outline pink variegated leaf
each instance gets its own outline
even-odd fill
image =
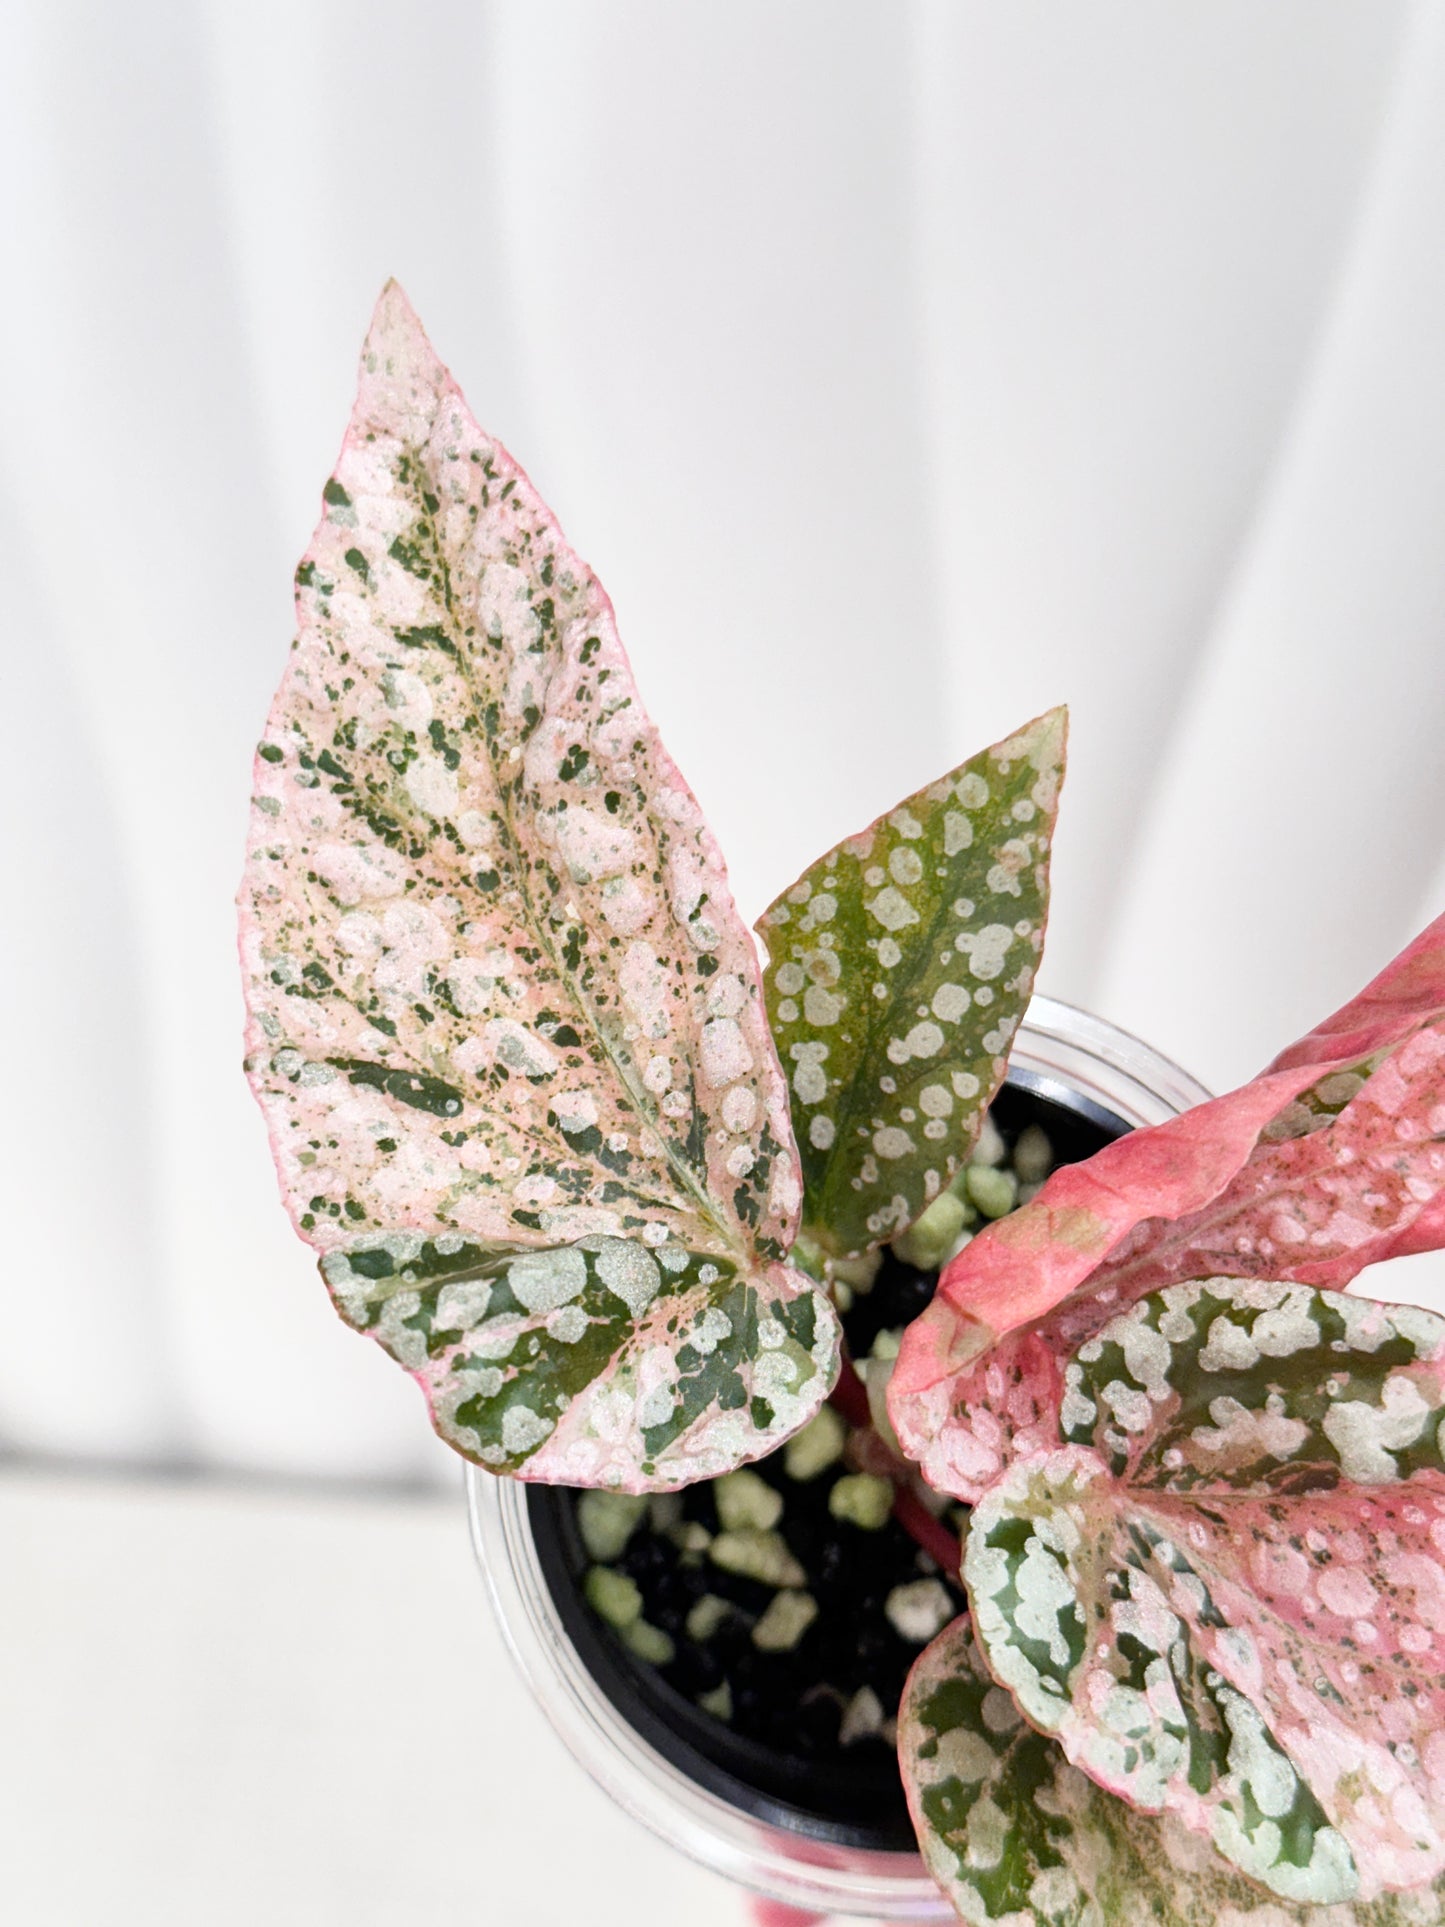
[[[1171,1812],[1251,1877],[1292,1902],[1324,1904],[1426,1885],[1445,1873],[1445,1441],[1445,1319],[1294,1285],[1218,1278],[1155,1292],[1106,1324],[1066,1366],[1060,1411],[1063,1444],[1013,1461],[972,1514],[963,1568],[977,1634],[990,1669],[1038,1731],[1056,1736],[1073,1764],[1144,1812]]]
[[[358,400],[318,530],[297,576],[298,638],[261,744],[242,910],[249,1074],[266,1115],[286,1201],[344,1317],[387,1347],[419,1380],[443,1438],[483,1465],[537,1479],[643,1488],[710,1476],[768,1450],[816,1410],[836,1370],[836,1320],[821,1294],[781,1262],[796,1231],[801,1188],[783,1081],[767,1028],[752,941],[733,908],[720,855],[695,803],[641,706],[606,596],[510,456],[479,429],[398,287],[383,292],[363,353]]]
[[[1356,997],[1275,1058],[1267,1071],[1291,1070],[1303,1065],[1324,1066],[1362,1059],[1405,1038],[1418,1026],[1425,1014],[1445,1012],[1445,918],[1432,923],[1373,980]]]
[[[1069,1763],[1058,1743],[1029,1725],[982,1661],[969,1620],[963,1616],[941,1634],[913,1666],[899,1711],[899,1760],[924,1862],[963,1920],[975,1927],[1278,1927],[1424,1927],[1441,1919],[1441,1891],[1324,1906],[1288,1904],[1254,1883],[1171,1813],[1139,1813]]]
[[[1009,1452],[1048,1443],[1061,1358],[1121,1307],[1174,1280],[1225,1272],[1344,1288],[1370,1262],[1439,1245],[1445,1233],[1445,918],[1428,929],[1369,989],[1252,1083],[1158,1126],[1128,1134],[1081,1164],[1060,1168],[1031,1203],[982,1232],[945,1272],[933,1303],[907,1334],[892,1380],[889,1408],[900,1439],[934,1485],[970,1499],[1001,1470]],[[1338,1039],[1345,1055],[1328,1058],[1329,1039]]]

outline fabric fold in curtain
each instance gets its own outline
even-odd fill
[[[744,1],[722,12],[634,0],[425,0],[406,10],[319,0],[98,12],[76,0],[16,0],[1,77],[0,529],[8,686],[5,985],[13,1065],[0,1159],[7,1195],[0,1445],[22,1451],[367,1478],[454,1477],[401,1373],[337,1322],[276,1201],[259,1119],[241,1081],[232,922],[253,747],[290,638],[289,584],[347,416],[355,356],[376,290],[398,274],[483,419],[510,443],[611,590],[648,704],[716,826],[749,915],[824,847],[933,773],[1061,698],[1074,705],[1073,754],[1044,987],[1132,1027],[1216,1084],[1235,1080],[1370,974],[1445,893],[1445,795],[1433,745],[1445,696],[1445,440],[1443,15],[1403,0],[1086,6]]]

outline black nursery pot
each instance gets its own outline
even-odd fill
[[[767,1728],[738,1731],[703,1711],[659,1671],[636,1658],[592,1612],[580,1589],[590,1562],[576,1525],[574,1493],[502,1480],[468,1469],[474,1540],[509,1644],[549,1717],[580,1761],[620,1804],[691,1856],[754,1889],[802,1909],[905,1920],[954,1919],[917,1855],[895,1758],[878,1740],[842,1749],[815,1732],[790,1745],[791,1717],[783,1708]],[[1010,1147],[1024,1126],[1037,1122],[1048,1132],[1056,1164],[1079,1160],[1136,1125],[1161,1121],[1208,1095],[1188,1075],[1128,1034],[1068,1006],[1036,997],[1015,1044],[1008,1078],[992,1114]],[[913,1654],[882,1624],[880,1601],[892,1583],[918,1577],[912,1545],[892,1526],[879,1535],[834,1527],[850,1539],[837,1593],[817,1587],[822,1618],[852,1619],[878,1670],[871,1677],[888,1712]],[[853,1351],[865,1355],[877,1330],[907,1323],[926,1304],[935,1280],[889,1258],[873,1290],[844,1318]],[[772,1669],[787,1691],[787,1662]]]

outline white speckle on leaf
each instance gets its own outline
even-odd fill
[[[511,1261],[506,1278],[514,1295],[527,1311],[537,1314],[549,1312],[578,1297],[587,1285],[587,1266],[583,1252],[574,1245],[557,1249],[523,1253]]]
[[[813,982],[826,988],[836,985],[842,975],[842,967],[835,949],[831,947],[831,939],[821,939],[819,947],[809,952],[803,961],[809,978]]]
[[[1226,1396],[1212,1400],[1209,1409],[1214,1428],[1196,1427],[1190,1436],[1200,1458],[1222,1470],[1249,1465],[1269,1456],[1280,1462],[1293,1458],[1309,1439],[1309,1428],[1301,1421],[1281,1413],[1253,1410]]]
[[[444,1286],[438,1296],[433,1322],[435,1330],[468,1330],[485,1316],[492,1293],[492,1285],[486,1279],[455,1282]]]
[[[745,1007],[747,1000],[746,992],[740,978],[733,972],[718,974],[710,982],[706,999],[708,1015],[714,1017],[736,1017]]]
[[[425,681],[413,672],[397,667],[391,667],[383,671],[380,681],[382,697],[386,708],[403,728],[423,734],[435,713],[431,693]]]
[[[1153,1408],[1147,1393],[1122,1381],[1114,1380],[1103,1388],[1102,1396],[1118,1423],[1126,1432],[1139,1433],[1145,1430],[1151,1422]]]
[[[1008,951],[1013,941],[1013,932],[1010,926],[995,922],[974,931],[960,931],[957,940],[958,949],[968,957],[971,973],[976,979],[989,980],[997,978],[1002,972]]]
[[[701,1355],[710,1356],[717,1346],[732,1335],[732,1322],[721,1309],[710,1305],[690,1334],[690,1342]]]
[[[845,1006],[844,999],[815,984],[808,987],[804,1001],[804,1014],[808,1023],[814,1027],[825,1028],[834,1025],[843,1013]]]
[[[817,1104],[827,1096],[828,1080],[822,1065],[828,1054],[828,1046],[817,1042],[802,1042],[791,1046],[790,1054],[796,1064],[792,1080],[793,1090],[802,1103]]]
[[[565,1133],[574,1135],[596,1125],[599,1118],[597,1102],[589,1090],[561,1092],[553,1098],[552,1107],[560,1129]]]
[[[1344,1476],[1363,1485],[1394,1481],[1399,1473],[1392,1454],[1414,1443],[1421,1434],[1431,1410],[1413,1382],[1397,1374],[1385,1380],[1379,1406],[1362,1401],[1338,1401],[1324,1415],[1321,1428],[1337,1452]]]
[[[1152,1326],[1127,1315],[1105,1327],[1106,1333],[1122,1346],[1126,1366],[1132,1378],[1155,1399],[1163,1399],[1169,1392],[1168,1374],[1173,1355],[1169,1342]]]
[[[383,946],[380,922],[372,912],[354,911],[343,916],[337,925],[336,940],[339,947],[350,956],[373,962],[380,956]]]
[[[546,1329],[549,1337],[558,1342],[569,1345],[579,1342],[588,1328],[589,1320],[583,1307],[574,1303],[563,1306],[548,1315],[546,1322]]]
[[[646,1064],[643,1074],[643,1086],[655,1095],[662,1095],[670,1089],[673,1079],[673,1064],[667,1056],[658,1054],[651,1057]]]
[[[455,959],[449,967],[446,982],[453,1001],[464,1017],[475,1017],[483,1014],[492,1003],[496,980],[488,971],[482,960],[468,956]]]
[[[601,885],[602,911],[608,925],[620,935],[632,936],[646,925],[655,908],[654,898],[631,873],[610,878]]]
[[[1270,1357],[1287,1357],[1301,1350],[1309,1350],[1321,1345],[1322,1335],[1310,1309],[1311,1294],[1306,1291],[1291,1292],[1283,1305],[1263,1312],[1253,1321],[1252,1338],[1260,1353]]]
[[[1376,1588],[1367,1574],[1358,1567],[1336,1566],[1327,1568],[1318,1575],[1317,1588],[1321,1601],[1333,1613],[1351,1619],[1372,1615],[1378,1603]]]
[[[596,1242],[595,1267],[601,1282],[628,1306],[634,1318],[641,1318],[653,1301],[661,1287],[661,1271],[654,1257],[643,1245],[627,1240],[605,1239]]]
[[[626,1002],[639,1021],[644,1036],[654,1040],[668,1036],[669,1026],[667,1011],[668,973],[649,944],[639,939],[629,944],[619,971],[619,977]]]
[[[470,1348],[479,1356],[487,1359],[506,1360],[515,1349],[522,1332],[522,1326],[515,1318],[507,1319],[496,1319],[473,1334]]]
[[[411,763],[406,772],[405,783],[408,795],[417,808],[439,820],[448,819],[455,813],[458,795],[457,775],[439,758],[423,756]]]
[[[987,784],[982,777],[975,772],[970,771],[961,776],[958,781],[955,792],[959,801],[967,811],[982,808],[989,800],[990,792]]]
[[[374,844],[360,846],[340,843],[327,843],[318,847],[312,858],[312,868],[342,904],[353,905],[372,900],[395,897],[404,888],[408,874],[405,861],[390,849]]]
[[[752,1069],[753,1059],[739,1025],[735,1018],[713,1018],[703,1026],[700,1044],[700,1061],[704,1080],[714,1089],[734,1081]]]
[[[937,1024],[930,1021],[916,1023],[910,1030],[905,1040],[908,1055],[914,1058],[923,1059],[936,1055],[945,1042],[943,1033]]]
[[[1221,1314],[1210,1323],[1206,1346],[1199,1353],[1199,1367],[1207,1372],[1248,1370],[1258,1362],[1259,1352],[1251,1335],[1230,1316]]]
[[[655,1427],[666,1423],[671,1417],[676,1405],[676,1392],[670,1383],[661,1383],[653,1387],[637,1401],[637,1422],[641,1428]]]
[[[884,929],[890,932],[896,932],[920,921],[919,914],[895,886],[890,885],[879,892],[866,906],[869,912]]]
[[[561,1060],[540,1038],[514,1019],[497,1018],[490,1021],[483,1030],[481,1040],[487,1054],[492,1060],[528,1077],[546,1075],[557,1068]]]
[[[503,1412],[501,1424],[502,1442],[507,1454],[514,1457],[539,1445],[553,1430],[552,1422],[545,1419],[525,1405],[514,1403]]]

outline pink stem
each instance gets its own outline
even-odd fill
[[[962,1550],[960,1541],[941,1520],[933,1515],[912,1490],[895,1480],[893,1507],[894,1515],[918,1545],[929,1554],[946,1574],[956,1579],[961,1566]]]
[[[871,1416],[866,1389],[845,1349],[842,1354],[839,1375],[829,1399],[849,1424],[859,1429],[871,1426]]]

